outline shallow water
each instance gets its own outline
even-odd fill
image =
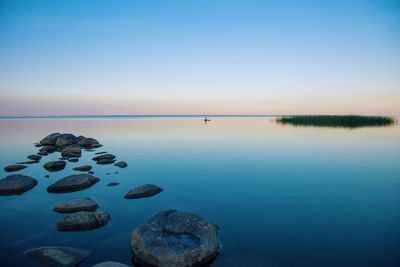
[[[91,255],[79,266],[89,266],[102,261],[111,260],[131,264],[130,241],[131,230],[144,222],[159,211],[170,208],[198,213],[219,225],[221,229],[222,252],[211,266],[388,266],[400,266],[400,126],[352,129],[296,127],[276,124],[272,118],[246,117],[213,118],[206,126],[200,118],[192,117],[112,118],[0,119],[0,161],[2,166],[25,160],[26,156],[38,150],[32,144],[52,132],[69,132],[97,138],[104,146],[95,151],[107,151],[130,164],[125,170],[111,165],[96,165],[90,160],[95,152],[85,152],[78,163],[68,163],[63,171],[48,173],[42,166],[46,161],[60,157],[56,152],[46,157],[38,164],[34,164],[19,172],[35,177],[40,182],[35,188],[20,196],[0,196],[0,266],[40,266],[21,255],[24,250],[35,247],[52,245],[77,247],[92,250]],[[53,206],[62,199],[89,195],[100,204],[100,210],[109,212],[113,218],[105,227],[85,232],[58,232],[55,225],[63,215],[52,211]],[[82,191],[63,194],[48,194],[45,187],[63,176],[74,173],[71,168],[85,164],[93,164],[95,175],[102,180],[90,188]],[[163,192],[151,198],[129,200],[122,198],[129,189],[146,183],[152,183],[164,188]],[[111,182],[120,182],[114,187],[105,186]],[[8,175],[1,169],[1,177]]]

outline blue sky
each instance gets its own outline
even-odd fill
[[[94,0],[90,1],[0,1],[0,115],[135,114],[258,114],[347,113],[400,115],[400,1],[263,1],[249,0],[113,1]]]

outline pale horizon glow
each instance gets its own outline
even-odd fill
[[[55,1],[0,1],[0,116],[83,115],[112,115],[135,114],[141,115],[184,114],[335,114],[400,115],[400,5],[394,1],[363,0],[349,1],[276,1],[246,0],[162,1]]]

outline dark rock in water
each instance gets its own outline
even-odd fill
[[[119,174],[119,172],[114,172],[114,174]]]
[[[53,208],[54,211],[62,213],[71,213],[81,211],[94,211],[100,206],[90,198],[85,197],[87,198],[73,198],[65,200]]]
[[[41,147],[39,151],[40,152],[46,152],[51,153],[55,151],[56,151],[56,147],[55,146],[46,145],[42,147]]]
[[[155,195],[163,191],[163,189],[155,185],[149,184],[147,184],[140,187],[132,189],[124,196],[124,198],[129,199],[134,199],[148,197]]]
[[[47,170],[51,172],[59,171],[65,168],[66,164],[66,162],[64,161],[60,161],[61,160],[57,161],[51,161],[44,164],[43,167]]]
[[[121,161],[114,164],[114,165],[121,168],[125,168],[129,165],[125,162],[123,161]]]
[[[78,171],[90,171],[92,168],[92,166],[88,165],[84,165],[82,166],[78,166],[73,168],[73,170]]]
[[[59,160],[69,160],[69,158],[67,157],[60,157]]]
[[[61,134],[59,133],[53,133],[49,135],[42,139],[40,142],[41,145],[49,145],[53,146],[55,145],[58,138]]]
[[[97,148],[102,146],[96,139],[92,138],[84,138],[78,141],[78,145],[79,145],[86,148]]]
[[[103,152],[96,152],[95,155],[99,155],[109,153],[105,151],[101,151]]]
[[[94,149],[84,149],[84,151],[88,152],[92,152],[96,150]]]
[[[44,175],[45,178],[49,178],[51,176],[47,175]]]
[[[58,230],[63,231],[82,231],[94,229],[103,226],[107,224],[111,217],[108,213],[98,211],[96,212],[88,212],[83,211],[75,213],[65,216],[62,220],[58,222],[57,226]]]
[[[43,157],[39,155],[33,155],[35,154],[27,156],[28,159],[35,161],[38,161]]]
[[[109,183],[106,185],[110,187],[119,185],[119,183],[117,182],[112,182],[110,183]]]
[[[50,153],[46,151],[39,151],[37,154],[39,155],[46,156]]]
[[[15,163],[17,164],[33,164],[38,163],[41,161],[31,160],[30,161],[18,162]]]
[[[129,266],[118,262],[108,261],[106,262],[104,262],[93,265],[92,267],[129,267]]]
[[[62,147],[72,145],[77,143],[78,142],[78,138],[72,134],[61,134],[57,139],[55,146],[56,145],[58,147]]]
[[[35,143],[34,146],[37,147],[41,147],[43,145],[39,143]]]
[[[88,171],[88,174],[94,174],[94,171]]]
[[[78,145],[70,145],[63,148],[61,154],[64,157],[80,157],[82,152],[81,151],[81,147]]]
[[[13,174],[1,179],[0,182],[0,195],[20,195],[36,186],[37,182],[38,183],[36,179],[32,178],[32,177],[19,174]]]
[[[111,160],[115,159],[115,155],[111,154],[103,154],[92,158],[92,160],[97,161],[103,160],[108,159],[106,160]]]
[[[77,158],[72,158],[68,159],[68,162],[77,162],[80,160]]]
[[[15,165],[11,165],[4,167],[4,170],[7,172],[12,172],[21,170],[27,168],[27,166],[16,164]]]
[[[133,230],[131,240],[131,248],[134,255],[135,265],[171,267],[180,266],[201,266],[213,260],[219,253],[221,247],[219,239],[219,227],[215,224],[203,218],[196,214],[171,210],[159,212],[146,223]]]
[[[41,263],[46,266],[51,267],[75,267],[86,258],[89,256],[89,253],[86,251],[74,248],[64,247],[41,247],[32,249],[24,251],[24,255]]]
[[[49,186],[48,185],[47,191],[51,193],[63,193],[68,192],[79,191],[87,188],[98,182],[100,179],[91,175],[87,174],[73,174],[75,175],[70,175],[63,178],[62,178],[56,182]]]
[[[116,161],[115,160],[109,159],[100,159],[102,160],[98,160],[96,163],[100,165],[111,164],[112,164]]]
[[[107,172],[109,173],[106,173],[106,175],[110,175],[112,173]]]

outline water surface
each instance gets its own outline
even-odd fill
[[[0,252],[1,266],[40,266],[23,257],[22,252],[32,247],[53,245],[78,247],[92,250],[91,255],[79,266],[89,266],[102,261],[111,260],[131,264],[130,241],[131,230],[144,222],[159,211],[170,208],[198,213],[218,224],[221,229],[222,252],[212,266],[388,266],[400,266],[400,127],[346,129],[296,127],[276,124],[270,117],[215,117],[206,125],[199,117],[73,118],[0,119],[0,161],[2,166],[25,160],[26,156],[38,150],[32,144],[52,132],[68,132],[97,138],[104,146],[96,151],[109,151],[129,164],[128,168],[121,169],[108,165],[94,165],[95,175],[102,180],[87,190],[63,194],[48,194],[45,187],[63,176],[74,173],[73,167],[92,163],[93,152],[85,152],[78,163],[67,163],[65,170],[49,174],[51,178],[43,178],[48,173],[41,165],[47,161],[58,158],[60,154],[51,154],[35,164],[19,172],[35,177],[40,182],[35,188],[20,196],[0,196]],[[100,210],[109,212],[113,218],[105,227],[85,232],[58,232],[55,224],[63,216],[52,211],[54,205],[65,198],[90,196],[100,204]],[[130,188],[153,182],[165,191],[151,198],[127,200],[122,197]],[[120,182],[117,187],[106,187],[108,182]],[[8,175],[1,169],[1,177]]]

